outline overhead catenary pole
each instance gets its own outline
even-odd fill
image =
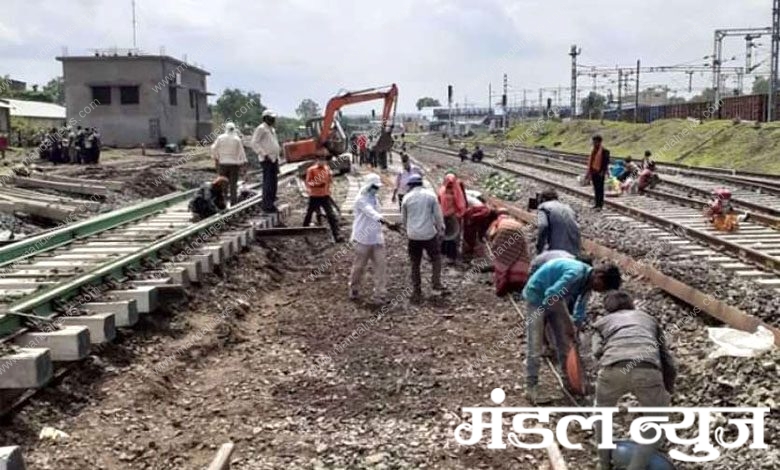
[[[623,73],[622,69],[618,69],[618,88],[617,111],[617,119],[619,122],[622,118],[622,99],[623,77]]]
[[[503,123],[502,128],[505,133],[507,127],[508,113],[507,99],[508,87],[508,77],[506,73],[504,73],[503,78],[503,94],[502,98],[503,116]]]
[[[639,103],[640,83],[640,61],[638,58],[636,68],[636,81],[635,100],[634,119],[634,123],[638,122]]]
[[[769,92],[767,102],[767,121],[772,121],[776,118],[775,113],[776,99],[778,80],[778,63],[780,51],[780,0],[773,0],[772,21],[771,48],[771,58],[769,84]]]
[[[133,48],[136,49],[137,47],[137,38],[136,31],[137,27],[136,16],[136,4],[135,0],[132,0],[132,18],[133,40]]]
[[[576,45],[572,45],[569,54],[572,58],[571,79],[571,99],[570,103],[571,111],[571,117],[573,120],[576,116],[577,94],[577,56],[581,53],[581,49],[578,49]]]

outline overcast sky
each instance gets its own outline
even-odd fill
[[[717,28],[770,26],[772,0],[383,0],[137,0],[138,45],[144,52],[157,53],[163,45],[167,54],[195,62],[211,72],[208,88],[218,95],[226,86],[261,92],[265,104],[284,114],[292,114],[300,100],[309,96],[324,106],[330,96],[342,90],[397,83],[400,91],[399,111],[412,111],[417,97],[430,96],[445,101],[447,83],[453,83],[457,102],[486,103],[489,82],[498,93],[504,71],[509,75],[510,102],[522,98],[520,90],[529,88],[528,99],[538,100],[538,87],[569,86],[570,74],[569,46],[576,43],[582,48],[581,63],[602,65],[633,64],[639,57],[647,66],[705,62],[701,59],[712,52],[713,31]],[[61,64],[54,59],[66,46],[70,55],[88,53],[91,48],[132,46],[131,0],[3,0],[0,21],[0,74],[33,83],[43,83],[61,73]],[[687,86],[687,75],[648,75],[646,85],[667,82],[682,93]],[[735,37],[727,42],[726,56],[738,56],[732,65],[744,65],[744,40]],[[758,61],[768,57],[769,37],[759,40]],[[694,86],[708,86],[710,74],[696,77]],[[581,76],[581,86],[591,88],[593,79]]]

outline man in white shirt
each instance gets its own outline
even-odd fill
[[[409,188],[407,187],[408,181],[410,176],[415,175],[423,176],[422,170],[418,167],[412,165],[407,154],[401,154],[403,171],[397,175],[396,182],[392,198],[393,203],[398,198],[399,209],[400,209],[404,195],[408,192]]]
[[[262,122],[255,130],[251,140],[251,145],[253,149],[257,154],[263,170],[263,183],[262,187],[263,203],[263,210],[266,212],[277,212],[275,204],[278,182],[280,146],[274,125],[275,125],[276,114],[270,110],[265,110],[262,114]]]
[[[420,270],[423,252],[427,253],[432,262],[432,290],[446,291],[441,282],[441,269],[440,238],[443,234],[445,226],[442,212],[436,195],[433,191],[423,188],[423,181],[421,175],[413,174],[407,180],[409,191],[404,198],[401,207],[402,220],[407,232],[408,242],[408,250],[411,262],[411,273],[413,290],[412,301],[419,302],[422,296]]]
[[[230,205],[233,206],[238,203],[238,181],[239,175],[245,168],[247,161],[242,141],[237,132],[235,126],[232,122],[225,123],[225,132],[217,137],[211,148],[211,154],[216,166],[219,175],[227,178],[229,183]]]
[[[373,266],[374,288],[374,303],[384,303],[386,291],[386,253],[381,225],[385,225],[395,230],[396,224],[386,222],[378,211],[379,203],[377,194],[382,185],[379,175],[370,172],[365,179],[365,184],[361,187],[359,196],[354,205],[354,217],[350,242],[355,243],[355,257],[350,275],[349,288],[349,299],[356,300],[359,296],[359,286],[367,265],[370,259]]]

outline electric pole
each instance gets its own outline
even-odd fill
[[[622,69],[618,69],[618,88],[617,111],[617,119],[618,121],[622,120],[622,96],[623,78],[623,74]]]
[[[778,56],[780,53],[780,0],[773,0],[772,21],[771,48],[771,59],[769,83],[769,93],[767,103],[767,121],[771,121],[775,119],[775,113],[778,73]]]
[[[137,47],[136,28],[137,30],[136,13],[136,4],[135,0],[132,0],[132,17],[133,39],[133,48],[136,49]]]
[[[488,111],[492,116],[492,83],[489,83],[488,96]]]
[[[506,73],[504,73],[503,78],[503,94],[502,98],[503,116],[503,131],[506,132],[507,123],[508,117],[507,101],[508,85],[508,78]]]
[[[640,60],[637,60],[636,71],[636,83],[635,98],[634,121],[635,123],[638,122],[639,104],[640,70]]]
[[[571,117],[573,120],[576,116],[577,94],[577,56],[581,54],[581,48],[578,49],[576,45],[571,45],[569,56],[570,55],[572,59],[571,78],[571,100],[570,104],[571,110]]]

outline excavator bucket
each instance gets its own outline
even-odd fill
[[[390,151],[393,145],[392,131],[382,131],[374,147],[376,151],[381,152],[385,152]]]

